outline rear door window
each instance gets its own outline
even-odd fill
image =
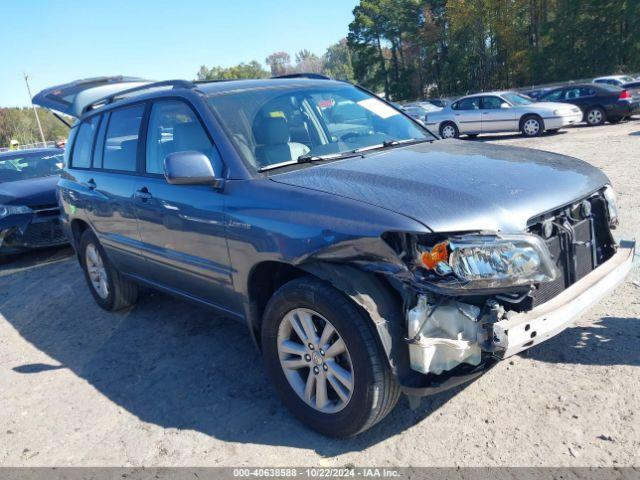
[[[140,128],[145,108],[145,104],[139,104],[115,110],[111,112],[106,132],[104,149],[103,154],[103,168],[110,170],[128,171],[133,172],[137,170],[137,153]]]
[[[71,161],[71,166],[74,168],[91,168],[91,155],[93,147],[93,142],[98,122],[99,116],[96,115],[87,120],[83,121],[78,128],[78,132],[76,138],[73,149]]]
[[[455,107],[456,110],[478,110],[480,107],[480,97],[475,97],[471,98],[468,98],[458,101]]]

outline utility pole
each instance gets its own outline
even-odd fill
[[[40,134],[43,143],[46,148],[46,141],[42,128],[38,114],[35,106],[32,101],[32,97],[29,84],[28,82],[28,78],[27,74],[23,72],[24,77],[28,92],[29,97],[35,116]]]

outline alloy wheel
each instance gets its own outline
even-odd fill
[[[454,127],[450,125],[447,125],[443,127],[442,132],[442,137],[445,138],[454,138],[455,136],[455,131]]]
[[[281,321],[278,331],[277,346],[281,367],[290,385],[297,395],[308,405],[314,409],[323,413],[335,413],[346,407],[352,396],[354,389],[354,373],[350,355],[346,345],[340,334],[328,320],[313,310],[302,308],[297,308],[287,313]]]
[[[589,124],[593,125],[597,125],[601,123],[602,123],[603,118],[602,113],[599,109],[595,109],[588,112],[587,120]]]
[[[93,288],[100,298],[105,299],[108,297],[109,293],[107,273],[102,259],[100,253],[94,244],[90,242],[85,249],[85,262],[88,274]]]

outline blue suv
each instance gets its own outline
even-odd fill
[[[328,436],[352,436],[374,425],[390,412],[402,391],[416,399],[475,379],[495,363],[539,343],[562,331],[587,307],[612,291],[630,269],[635,243],[615,241],[611,233],[618,221],[615,197],[606,175],[584,162],[552,153],[451,140],[440,140],[401,111],[362,88],[345,82],[302,77],[199,83],[183,81],[150,82],[125,76],[82,80],[44,90],[34,97],[34,103],[78,118],[70,132],[58,194],[63,229],[74,246],[96,304],[109,311],[132,307],[142,285],[176,295],[246,323],[250,335],[262,352],[267,373],[284,404],[303,422]]]

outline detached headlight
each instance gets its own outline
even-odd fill
[[[460,288],[469,289],[482,289],[525,285],[535,283],[552,281],[559,275],[545,243],[538,237],[531,235],[501,236],[466,235],[452,238],[447,242],[439,243],[429,251],[422,254],[421,259],[423,266],[442,276],[453,275],[461,282]]]
[[[29,207],[25,206],[4,205],[0,205],[0,219],[11,215],[18,214],[27,214],[33,212]]]
[[[607,185],[604,190],[603,194],[607,204],[607,208],[609,219],[609,225],[614,229],[619,223],[619,217],[617,204],[615,192],[611,186]]]

